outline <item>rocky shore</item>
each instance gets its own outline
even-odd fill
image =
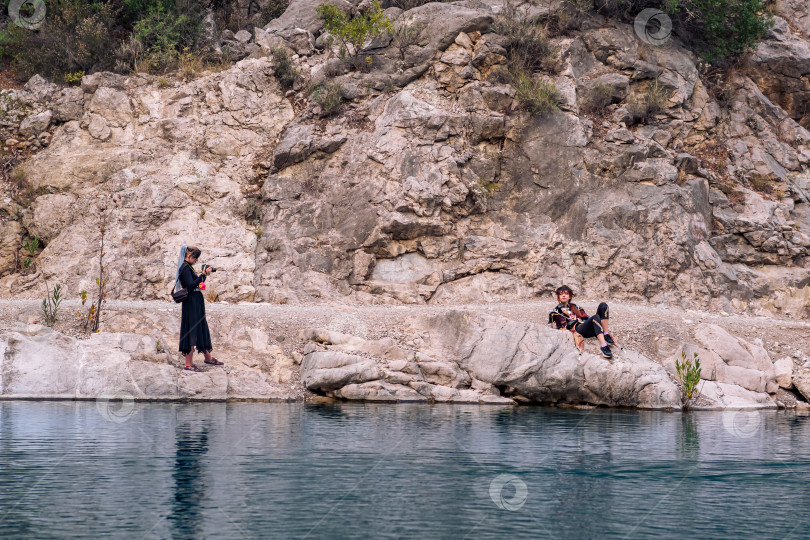
[[[180,307],[166,302],[112,302],[106,307],[102,333],[81,335],[70,317],[74,302],[68,302],[54,330],[42,325],[38,302],[20,300],[0,302],[0,398],[82,399],[113,398],[153,400],[349,400],[632,407],[677,410],[682,407],[673,364],[682,352],[699,354],[703,368],[697,409],[804,407],[810,394],[810,360],[807,347],[808,323],[758,317],[732,317],[709,313],[624,303],[611,306],[614,331],[625,350],[616,347],[613,360],[600,357],[594,340],[589,340],[585,355],[578,354],[569,335],[545,325],[549,306],[542,302],[431,307],[387,306],[358,308],[342,306],[290,306],[259,304],[207,304],[215,356],[226,363],[225,367],[204,366],[204,373],[185,372],[176,348]]]

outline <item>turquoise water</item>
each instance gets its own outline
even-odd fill
[[[810,418],[786,412],[723,413],[705,412],[690,414],[597,409],[588,411],[527,407],[330,404],[326,405],[236,403],[189,404],[123,403],[106,406],[92,402],[0,402],[0,537],[65,538],[417,538],[806,538],[810,530]]]

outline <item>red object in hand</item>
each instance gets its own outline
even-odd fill
[[[199,289],[201,290],[205,290],[205,283],[200,283],[199,285]]]

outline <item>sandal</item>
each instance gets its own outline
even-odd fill
[[[202,370],[198,367],[196,365],[192,364],[191,366],[186,366],[184,367],[184,371],[197,372],[202,372]]]
[[[213,357],[212,356],[211,361],[205,360],[204,361],[205,364],[214,365],[224,365],[224,363],[217,360],[217,359]]]

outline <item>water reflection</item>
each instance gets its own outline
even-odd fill
[[[134,415],[121,424],[104,421],[93,404],[0,402],[0,537],[226,538],[455,537],[643,538],[790,537],[791,531],[810,530],[810,496],[803,483],[810,475],[810,418],[787,412],[760,411],[757,433],[749,438],[729,427],[722,413],[698,412],[688,414],[597,409],[589,410],[432,405],[319,404],[138,404]],[[497,505],[491,494],[493,480],[503,475],[517,478],[526,488],[525,503],[512,510]],[[517,496],[515,488],[501,493],[507,499]]]
[[[696,461],[700,453],[700,440],[697,417],[691,413],[685,413],[681,415],[682,433],[678,440],[679,457],[685,460]]]
[[[205,464],[203,458],[208,453],[208,436],[209,428],[206,422],[201,428],[188,421],[175,426],[176,451],[172,476],[174,483],[174,498],[171,512],[168,518],[171,524],[172,537],[176,539],[188,539],[199,538],[202,534],[203,501],[207,495]]]

